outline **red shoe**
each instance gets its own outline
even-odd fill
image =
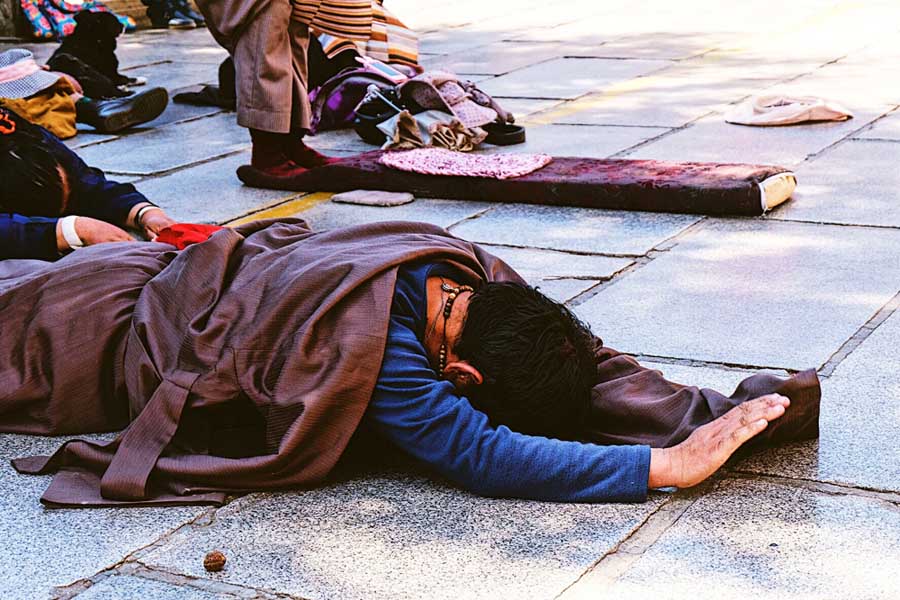
[[[237,176],[247,186],[266,189],[273,189],[294,191],[296,185],[295,180],[297,176],[307,173],[309,169],[300,166],[288,159],[284,159],[281,163],[261,167],[253,164],[240,166],[237,170]]]
[[[301,138],[291,138],[284,147],[284,151],[287,157],[301,167],[310,168],[319,167],[332,163],[339,159],[324,155],[306,145]]]

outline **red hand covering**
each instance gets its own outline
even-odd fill
[[[170,244],[181,250],[192,244],[202,242],[206,240],[214,233],[224,228],[223,227],[214,225],[183,223],[176,223],[160,231],[155,241],[162,243]]]

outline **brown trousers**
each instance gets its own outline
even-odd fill
[[[236,68],[237,121],[240,126],[276,133],[284,133],[309,128],[310,110],[307,92],[307,52],[309,40],[308,24],[291,18],[292,8],[289,0],[197,0],[198,6],[206,18],[209,29],[218,43],[232,54]]]

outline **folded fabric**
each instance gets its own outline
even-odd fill
[[[404,171],[432,175],[476,177],[498,179],[507,179],[523,176],[542,168],[552,161],[552,157],[545,154],[464,154],[440,148],[429,147],[410,150],[384,153],[379,159],[380,163],[388,167]]]
[[[407,101],[412,101],[424,109],[436,109],[452,114],[467,127],[477,127],[498,120],[498,112],[492,108],[480,104],[473,99],[474,84],[469,85],[467,90],[454,74],[438,71],[421,74],[399,86],[401,98]],[[486,101],[492,101],[489,96],[480,91],[479,97]]]
[[[776,126],[819,121],[842,121],[853,117],[852,112],[836,102],[810,96],[799,97],[780,95],[753,96],[733,108],[725,117],[726,122],[737,124],[760,126]]]
[[[60,139],[67,139],[77,135],[75,99],[78,93],[67,78],[59,77],[53,85],[41,91],[26,98],[0,98],[0,107],[11,110],[30,122],[45,128]]]
[[[0,53],[0,97],[16,99],[26,98],[54,85],[60,76],[54,73],[43,70],[37,65],[33,55],[28,49],[15,48]]]
[[[155,241],[161,243],[169,244],[175,246],[178,250],[182,250],[193,244],[204,242],[213,234],[224,228],[220,226],[205,224],[177,223],[167,227],[160,231]]]
[[[487,133],[479,127],[469,128],[462,124],[456,117],[437,110],[431,110],[413,115],[406,109],[376,126],[389,137],[382,148],[388,150],[405,150],[433,146],[461,152],[468,152],[473,150],[487,137]]]

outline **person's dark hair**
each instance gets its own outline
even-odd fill
[[[591,389],[596,381],[597,373],[591,331],[564,306],[548,298],[532,287],[510,282],[482,284],[471,296],[463,328],[455,348],[457,355],[479,369],[484,377],[484,383],[467,391],[474,405],[487,414],[494,425],[503,425],[523,433],[565,438],[573,438],[586,418],[589,409]]]
[[[64,184],[59,171],[61,166],[51,147],[38,128],[4,111],[0,111],[0,182],[0,209],[30,216],[58,216],[64,211]]]

